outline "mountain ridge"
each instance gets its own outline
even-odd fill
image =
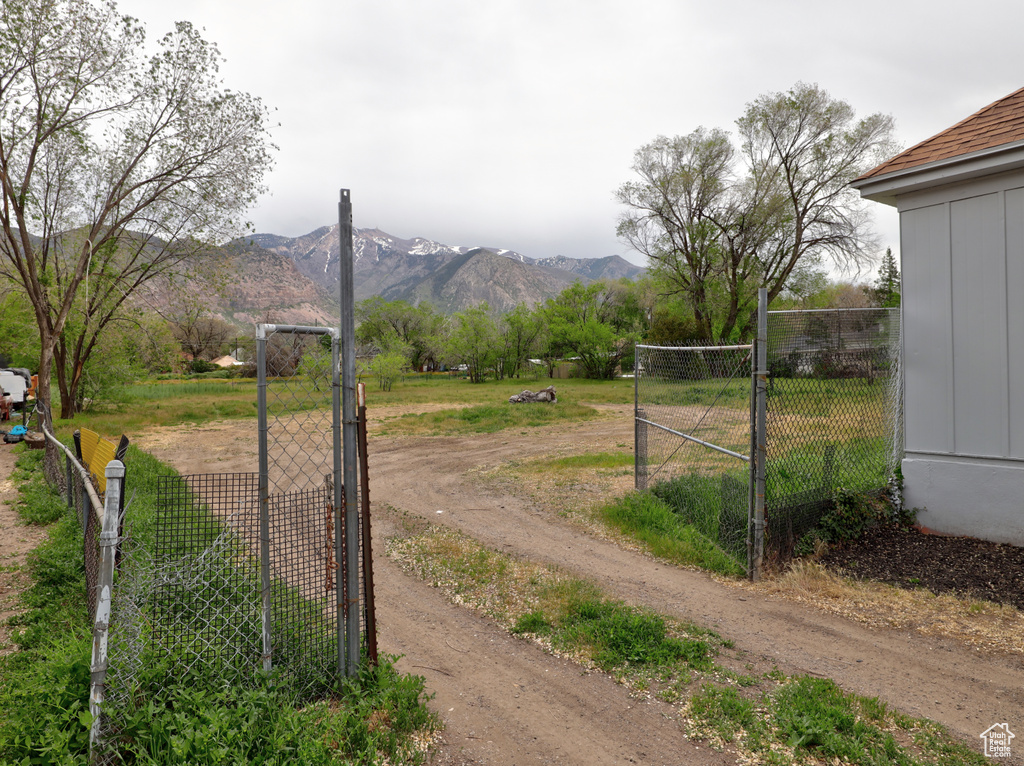
[[[634,278],[645,271],[617,255],[585,260],[565,257],[534,259],[509,249],[447,245],[424,237],[400,238],[376,228],[354,228],[353,233],[355,299],[359,301],[378,294],[387,300],[405,300],[414,304],[429,303],[442,312],[457,312],[486,301],[493,311],[505,312],[522,302],[532,307],[560,293],[577,279],[585,283],[600,279]],[[231,261],[229,268],[235,275],[221,292],[222,304],[215,310],[230,321],[324,322],[326,317],[337,315],[339,270],[338,225],[323,226],[297,238],[262,232],[235,240],[224,249]],[[300,283],[309,283],[305,292]]]

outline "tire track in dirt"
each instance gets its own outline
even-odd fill
[[[554,564],[594,581],[615,597],[715,629],[740,649],[778,665],[782,671],[830,677],[848,690],[880,698],[904,712],[939,720],[971,744],[994,722],[1008,722],[1011,730],[1024,729],[1024,662],[1019,655],[983,655],[956,642],[896,630],[871,628],[805,605],[715,581],[705,573],[672,567],[595,537],[516,496],[481,488],[475,474],[520,459],[632,441],[632,423],[625,408],[606,408],[622,416],[570,426],[534,428],[523,436],[508,433],[447,437],[370,437],[370,499],[378,510],[384,503],[432,522],[455,527],[488,546],[534,561]],[[464,763],[732,763],[730,756],[695,748],[680,735],[678,722],[661,727],[669,706],[631,701],[626,691],[600,674],[587,675],[447,601],[433,588],[399,572],[397,567],[378,554],[378,606],[383,650],[407,655],[399,667],[425,676],[447,726],[441,762]],[[250,470],[256,465],[252,423],[238,422],[189,430],[189,440],[140,436],[135,441],[184,473]],[[204,434],[218,446],[216,463],[208,463],[203,456]],[[376,550],[381,552],[386,524],[374,528]],[[533,690],[525,707],[523,689]]]
[[[371,455],[371,498],[445,525],[454,526],[488,546],[536,561],[558,565],[599,583],[603,589],[619,598],[714,629],[746,651],[778,661],[781,670],[830,677],[846,689],[882,699],[906,713],[929,717],[950,727],[966,741],[973,742],[993,723],[1007,721],[1021,727],[1024,704],[1024,662],[1020,656],[987,656],[951,640],[924,637],[907,631],[875,629],[793,602],[718,583],[705,573],[672,567],[583,533],[569,524],[524,505],[521,500],[465,487],[463,476],[470,472],[495,466],[508,457],[545,451],[530,436],[521,444],[508,436],[499,445],[478,438],[393,440],[378,443]],[[585,441],[591,425],[565,432],[558,441]]]

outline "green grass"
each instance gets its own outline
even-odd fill
[[[418,762],[423,755],[414,749],[413,732],[436,728],[437,722],[426,707],[423,678],[398,674],[392,658],[384,657],[378,668],[369,668],[318,703],[300,703],[295,679],[284,673],[253,677],[248,684],[228,685],[214,670],[195,674],[181,673],[177,655],[158,651],[144,659],[131,710],[122,710],[119,755],[136,764],[227,763],[287,764]],[[34,480],[41,475],[42,451],[24,451],[15,478],[27,492],[21,496],[28,515],[48,516],[59,506],[59,518],[50,525],[48,539],[30,554],[28,568],[34,583],[22,597],[28,611],[16,619],[18,652],[0,658],[0,763],[85,764],[88,750],[88,707],[91,628],[87,621],[81,533],[76,517]],[[132,535],[137,545],[150,546],[155,529],[154,483],[172,470],[133,446],[127,456],[132,504]]]
[[[689,737],[737,751],[745,762],[790,766],[808,763],[847,764],[851,766],[925,766],[929,764],[980,766],[985,760],[935,722],[901,715],[879,700],[845,692],[829,679],[785,675],[776,668],[758,673],[747,655],[713,632],[605,596],[597,586],[556,569],[500,554],[453,530],[431,527],[390,543],[389,554],[405,567],[443,591],[452,602],[473,608],[505,625],[514,634],[529,638],[584,665],[607,671],[637,694],[649,694],[679,707]]]
[[[709,669],[712,650],[707,642],[699,639],[670,637],[668,633],[665,619],[651,611],[630,607],[621,602],[598,598],[570,601],[560,614],[543,617],[552,627],[547,633],[556,648],[572,652],[587,652],[597,667],[606,670],[653,666],[662,668],[671,667],[681,662],[698,669]],[[512,632],[525,632],[530,622],[528,618],[525,623],[517,623]]]
[[[649,492],[629,494],[603,507],[599,512],[602,519],[613,528],[645,544],[652,554],[679,565],[694,566],[731,576],[743,576],[744,568],[736,558],[720,548],[718,544],[688,521],[666,501]]]
[[[492,433],[510,428],[521,428],[582,421],[598,417],[599,413],[591,407],[578,404],[558,402],[558,403],[480,405],[428,413],[405,415],[388,421],[381,431],[384,435],[401,434],[445,434]]]
[[[475,384],[463,378],[452,377],[445,373],[408,375],[402,380],[396,381],[389,392],[379,390],[371,378],[365,378],[369,408],[378,405],[407,405],[427,403],[447,403],[463,405],[489,404],[509,401],[509,397],[526,389],[535,391],[554,385],[559,402],[565,401],[605,404],[632,404],[634,400],[634,385],[632,379],[599,380],[534,378],[528,377],[498,381],[490,380]]]
[[[42,457],[45,453],[41,450],[27,450],[22,447],[11,479],[19,485],[19,498],[17,504],[17,511],[22,520],[30,524],[45,525],[55,522],[64,514],[66,503],[48,488],[42,468]]]
[[[54,422],[62,435],[84,426],[103,434],[129,434],[155,426],[174,426],[188,423],[199,424],[222,419],[256,418],[257,387],[254,379],[204,379],[145,380],[124,388],[117,402],[98,403],[69,421]],[[487,406],[507,407],[508,397],[527,388],[535,391],[554,384],[559,401],[555,407],[565,413],[554,419],[584,419],[592,416],[583,404],[631,404],[634,398],[632,379],[604,381],[573,379],[523,378],[474,384],[465,379],[444,374],[414,374],[395,382],[391,391],[379,391],[371,378],[366,378],[368,407],[446,403],[462,407]],[[316,390],[302,375],[269,383],[268,401],[271,413],[281,412],[282,403],[275,400],[275,392],[287,392],[298,404],[289,404],[289,411],[305,408],[330,409],[330,390]],[[547,423],[549,415],[468,414],[490,424],[478,427],[502,428]],[[517,405],[524,410],[537,410],[540,406]]]
[[[724,744],[730,744],[759,758],[758,762],[780,766],[812,762],[872,766],[979,765],[987,762],[985,758],[954,738],[941,726],[929,720],[914,718],[892,711],[880,700],[845,692],[832,680],[805,676],[778,676],[753,696],[746,696],[735,688],[707,682],[689,698],[687,714],[692,734]],[[900,732],[899,742],[893,732]]]
[[[531,469],[539,471],[552,471],[585,469],[598,470],[609,470],[623,468],[633,469],[635,462],[632,452],[602,452],[598,453],[590,453],[545,459],[531,463]]]

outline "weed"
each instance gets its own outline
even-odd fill
[[[511,630],[512,634],[525,634],[546,635],[551,633],[553,627],[541,611],[534,611],[520,617],[515,623]]]
[[[604,507],[599,513],[604,521],[621,532],[645,544],[653,554],[677,564],[696,566],[727,575],[742,576],[744,572],[743,566],[708,537],[673,510],[669,503],[651,493],[631,493]]]
[[[42,525],[51,524],[62,516],[66,506],[59,496],[54,494],[46,484],[42,464],[45,451],[23,450],[17,459],[16,468],[13,479],[19,482],[19,500],[17,508],[20,517],[29,524]]]
[[[753,702],[741,696],[735,689],[719,687],[706,682],[690,700],[688,710],[691,720],[698,725],[699,729],[712,732],[723,741],[731,743],[741,731],[754,732],[758,727],[760,722]]]

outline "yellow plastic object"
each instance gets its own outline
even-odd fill
[[[100,493],[105,493],[106,486],[105,469],[107,464],[115,458],[116,445],[108,440],[101,437],[95,432],[82,428],[80,432],[80,441],[83,461],[96,481],[97,488]]]

